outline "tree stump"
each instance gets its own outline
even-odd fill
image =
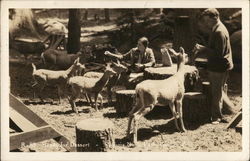
[[[200,92],[188,92],[186,93],[185,93],[183,101],[183,118],[185,122],[193,123],[194,122],[203,122],[209,120],[211,115],[210,109],[207,103],[206,95],[205,95]]]
[[[100,118],[96,118],[92,119],[86,119],[81,121],[76,124],[76,139],[77,151],[80,152],[106,152],[109,150],[113,149],[115,145],[115,142],[113,134],[113,128],[114,126],[112,122],[106,119]]]
[[[116,101],[115,108],[117,113],[122,114],[127,114],[131,111],[133,106],[135,102],[135,90],[118,90],[120,91],[116,91]]]
[[[149,67],[151,68],[146,68],[144,72],[144,78],[145,80],[149,79],[156,80],[161,80],[169,78],[169,77],[174,75],[177,71],[177,66],[178,65],[174,64],[170,67],[161,67],[157,68]],[[185,69],[184,67],[185,73],[185,81],[184,83],[186,92],[188,92],[193,91],[194,87],[195,87],[197,82],[198,82],[199,74],[198,70],[195,66],[185,65]]]

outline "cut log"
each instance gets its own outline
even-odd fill
[[[118,90],[120,91],[116,91],[116,103],[115,108],[117,113],[123,114],[127,114],[131,111],[133,106],[135,102],[135,90]]]
[[[77,151],[80,152],[106,152],[113,149],[115,145],[115,143],[113,133],[113,128],[114,126],[112,122],[106,119],[100,118],[95,118],[93,119],[86,119],[81,121],[76,124],[76,143]]]
[[[188,92],[186,93],[185,93],[183,101],[183,118],[185,122],[193,123],[194,122],[203,122],[209,120],[211,115],[210,109],[207,105],[207,103],[206,96],[200,92]]]
[[[161,80],[169,78],[169,77],[174,75],[177,71],[177,65],[175,64],[171,65],[173,66],[167,67],[161,67],[157,68],[149,67],[151,68],[146,68],[144,72],[144,78],[145,80],[149,79],[156,80]],[[199,75],[198,69],[195,66],[185,65],[184,69],[185,71],[185,88],[186,92],[188,92],[193,91],[198,81]]]

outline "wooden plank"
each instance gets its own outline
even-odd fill
[[[54,129],[49,126],[44,126],[32,131],[19,133],[18,134],[14,134],[10,136],[10,150],[18,149],[19,148],[23,145],[30,145],[28,144],[38,142],[42,141],[58,137],[61,135],[54,130]]]
[[[242,111],[238,112],[236,116],[229,122],[226,128],[229,129],[227,128],[232,128],[236,127],[236,126],[242,119],[242,112],[240,112]]]
[[[23,116],[19,113],[15,111],[11,106],[10,108],[10,119],[23,131],[29,131],[37,129],[37,128],[38,127],[33,124]]]
[[[21,147],[22,144],[28,145],[31,143],[37,142],[45,140],[52,139],[52,138],[60,144],[68,151],[76,151],[75,147],[71,145],[70,141],[59,132],[54,129],[46,122],[22,103],[21,101],[16,98],[11,93],[10,96],[10,101],[11,109],[10,114],[12,118],[11,118],[24,132],[18,134],[14,134],[10,136],[10,150],[13,150]],[[33,130],[27,132],[26,130]]]
[[[19,148],[23,145],[28,145],[31,143],[39,142],[42,141],[50,139],[53,139],[57,142],[68,151],[74,152],[76,151],[76,147],[74,147],[71,143],[68,138],[64,137],[61,133],[57,131],[50,126],[44,126],[32,131],[15,134],[10,135],[10,150],[18,149]]]
[[[9,94],[10,100],[10,106],[24,117],[35,125],[35,126],[40,127],[48,125],[48,123],[46,122],[35,113],[31,110],[24,104],[18,99],[13,95],[11,94]]]

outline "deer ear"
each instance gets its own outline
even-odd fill
[[[180,47],[180,51],[183,55],[185,52],[183,47]]]
[[[79,56],[74,62],[75,64],[78,63],[79,63]]]

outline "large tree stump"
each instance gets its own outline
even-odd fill
[[[185,93],[183,101],[183,118],[185,122],[193,123],[194,122],[203,122],[209,120],[211,115],[210,109],[207,103],[206,95],[205,95],[200,92],[188,92],[186,93]]]
[[[80,152],[105,152],[114,148],[115,144],[113,133],[113,128],[114,126],[112,122],[106,119],[100,118],[96,118],[92,119],[86,119],[81,121],[76,124],[76,137],[77,151]]]
[[[161,67],[157,68],[149,67],[151,68],[146,68],[144,72],[144,78],[145,80],[149,79],[156,80],[161,80],[169,78],[169,77],[174,75],[177,71],[177,66],[178,65],[174,64],[170,67]],[[185,80],[184,85],[185,83],[185,88],[186,92],[193,91],[194,87],[195,87],[199,77],[199,73],[197,68],[195,66],[185,65],[184,69],[185,71]]]
[[[135,90],[118,90],[120,91],[116,91],[116,103],[115,108],[117,113],[123,114],[127,114],[131,111],[133,106],[135,102]]]

